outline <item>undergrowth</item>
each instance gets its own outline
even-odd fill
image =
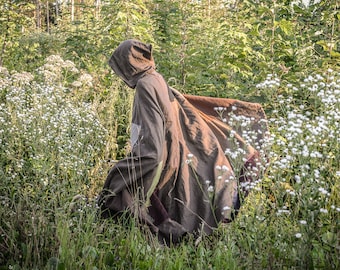
[[[47,59],[45,64],[32,73],[19,73],[0,68],[0,205],[0,269],[335,269],[339,268],[339,185],[340,171],[339,165],[340,73],[328,69],[322,74],[312,74],[297,85],[282,81],[270,74],[265,81],[257,86],[268,99],[268,123],[270,131],[268,156],[270,163],[262,179],[245,187],[251,190],[238,217],[234,222],[220,226],[211,236],[203,236],[200,242],[190,236],[176,246],[166,247],[160,244],[146,227],[136,224],[133,219],[124,218],[116,222],[112,220],[100,220],[97,215],[96,195],[102,186],[111,160],[117,158],[118,146],[119,134],[129,133],[124,124],[129,118],[130,94],[123,94],[121,84],[114,82],[111,91],[104,95],[95,92],[91,75],[80,72],[72,62],[54,56]]]

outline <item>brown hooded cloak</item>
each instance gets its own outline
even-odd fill
[[[259,150],[263,142],[266,130],[265,115],[262,108],[259,104],[243,102],[237,100],[183,95],[176,90],[169,87],[161,75],[155,71],[155,65],[152,55],[152,47],[136,40],[128,40],[121,43],[110,59],[109,64],[116,74],[121,77],[128,86],[135,89],[131,129],[131,155],[120,161],[110,170],[99,199],[103,218],[129,210],[145,222],[164,240],[176,243],[185,233],[202,232],[209,233],[222,222],[231,220],[240,206],[239,191],[238,187],[240,183],[255,181],[258,175],[251,170],[259,165]],[[228,125],[231,115],[236,119],[249,119],[254,145],[251,145],[242,137],[244,133],[242,125],[235,127]]]

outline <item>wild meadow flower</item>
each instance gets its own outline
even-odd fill
[[[219,171],[223,170],[221,169],[223,168],[219,165],[216,165],[215,169]]]
[[[302,235],[301,233],[297,233],[296,232],[295,237],[299,239],[300,237],[301,239]]]
[[[229,167],[225,165],[224,164],[221,168],[222,171],[225,172],[229,171]]]
[[[45,59],[45,64],[36,70],[42,77],[45,83],[52,85],[67,86],[70,84],[75,84],[74,87],[76,87],[77,83],[75,83],[76,76],[79,74],[79,70],[78,70],[73,62],[68,60],[64,60],[58,55],[51,55]],[[82,81],[79,82],[82,83]]]
[[[190,154],[187,154],[186,164],[187,162],[187,164],[191,164],[193,160],[194,155],[192,153],[188,153]]]
[[[288,215],[292,213],[288,210],[286,209],[279,209],[278,208],[277,213],[278,216],[282,214],[288,214]]]
[[[263,216],[256,215],[256,219],[260,221],[264,221],[265,219],[265,217]]]
[[[20,73],[15,72],[9,73],[3,69],[0,78],[6,74],[9,84],[2,86],[6,88],[0,108],[0,122],[4,123],[0,126],[0,138],[1,144],[0,148],[6,159],[11,157],[10,166],[7,171],[12,177],[17,177],[17,172],[27,170],[27,165],[34,172],[36,178],[41,177],[40,183],[45,187],[55,180],[54,168],[58,169],[60,173],[74,174],[80,177],[86,175],[93,164],[95,156],[102,150],[105,143],[106,131],[97,117],[92,105],[87,103],[77,102],[68,97],[63,86],[59,84],[51,84],[50,77],[61,75],[55,73],[58,68],[76,68],[70,61],[63,61],[59,56],[51,56],[47,61],[45,67],[38,68],[37,72],[53,72],[51,76],[41,81],[36,80],[32,74],[24,72]],[[52,71],[44,69],[49,67]]]
[[[270,183],[270,191],[275,194],[275,200],[271,200],[270,206],[278,219],[284,220],[289,218],[289,222],[295,221],[295,228],[308,228],[308,237],[312,238],[336,230],[336,223],[334,219],[338,208],[334,203],[339,191],[336,182],[340,175],[339,170],[335,169],[338,165],[339,150],[340,108],[340,73],[331,70],[331,76],[327,73],[310,75],[301,83],[288,83],[280,82],[280,87],[272,81],[273,77],[268,77],[266,82],[256,86],[274,96],[278,86],[281,93],[288,89],[286,94],[276,96],[272,103],[277,105],[268,119],[268,123],[270,130],[270,147],[267,153],[270,163],[266,176]],[[296,232],[295,237],[299,239],[303,237],[302,232]],[[308,226],[309,222],[320,224],[316,227]]]
[[[13,72],[15,73],[11,74],[11,79],[14,84],[29,84],[34,78],[34,77],[31,73],[27,72],[20,72],[22,73]]]
[[[230,131],[228,141],[228,147],[224,149],[224,153],[228,158],[235,175],[224,178],[224,182],[227,183],[233,181],[239,177],[244,165],[248,161],[249,147],[250,146],[254,147],[260,153],[261,157],[265,157],[269,143],[266,139],[270,139],[269,133],[263,134],[262,133],[261,129],[256,130],[252,129],[255,122],[255,118],[237,114],[237,106],[232,106],[231,111],[228,112],[222,120],[232,128]],[[256,164],[256,166],[249,167],[244,173],[244,175],[252,179],[257,179],[262,172],[265,171],[266,164],[260,160]],[[256,181],[239,183],[240,188],[244,190],[257,189],[261,190],[256,186],[261,182],[261,178]],[[217,166],[217,169],[226,172],[230,169],[227,165]],[[255,124],[258,125],[262,125],[267,126],[267,119],[262,119]],[[224,110],[224,108],[215,107],[216,111]],[[260,134],[263,138],[259,141]]]
[[[257,88],[272,88],[280,86],[280,79],[276,76],[278,75],[272,74],[268,74],[266,78],[263,82],[256,85]]]
[[[209,185],[207,190],[209,193],[213,193],[214,191],[214,186],[210,185]]]
[[[71,86],[72,84],[72,87],[78,88],[82,86],[82,83],[79,81],[76,81],[72,82]]]
[[[78,79],[71,84],[72,86],[77,88],[82,87],[92,87],[93,85],[93,78],[90,74],[86,73],[84,73],[80,75]]]
[[[1,76],[8,76],[10,74],[7,68],[2,66],[0,66],[0,72]]]
[[[208,192],[208,196],[205,200],[206,202],[211,203],[211,198],[212,200],[215,189],[213,185],[211,185],[211,181],[209,180],[205,180],[205,187],[202,188]]]
[[[327,190],[322,187],[321,186],[318,190],[321,194],[325,195],[330,196],[330,194]]]
[[[214,110],[217,112],[222,112],[226,110],[226,108],[224,107],[214,107]]]
[[[326,214],[328,213],[328,210],[324,208],[320,208],[320,212]]]
[[[216,112],[220,119],[224,122],[226,122],[226,120],[223,116],[223,113],[226,111],[226,107],[221,107],[221,106],[219,107],[215,107],[213,108]]]
[[[307,223],[307,221],[305,220],[301,220],[298,222],[302,225],[306,225]]]

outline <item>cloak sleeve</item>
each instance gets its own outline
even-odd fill
[[[140,80],[137,86],[134,102],[133,110],[132,123],[137,126],[138,133],[137,140],[132,146],[132,150],[135,155],[145,158],[150,158],[155,159],[158,163],[162,157],[162,152],[165,133],[164,124],[164,116],[159,103],[155,88],[150,83]]]
[[[133,107],[131,140],[132,146],[131,156],[119,161],[111,170],[108,175],[104,185],[104,190],[99,201],[104,209],[110,209],[111,213],[115,213],[123,211],[132,206],[133,202],[135,202],[134,197],[138,196],[140,202],[146,202],[146,196],[150,196],[158,182],[159,174],[162,168],[163,148],[165,132],[164,128],[164,118],[158,99],[155,87],[153,84],[154,80],[139,80],[136,89]]]

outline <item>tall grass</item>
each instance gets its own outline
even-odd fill
[[[270,160],[266,173],[257,183],[243,187],[252,190],[235,222],[220,227],[210,236],[204,236],[199,243],[189,236],[179,245],[170,248],[160,245],[147,228],[135,223],[133,219],[125,218],[117,222],[110,220],[99,220],[97,216],[96,195],[102,185],[109,167],[106,160],[116,157],[119,119],[130,117],[119,113],[119,109],[131,103],[130,99],[123,99],[123,95],[117,91],[119,85],[114,83],[113,93],[95,95],[91,75],[81,73],[72,63],[55,56],[48,58],[46,64],[33,73],[17,73],[1,68],[0,73],[0,222],[0,269],[334,269],[339,268],[339,183],[340,173],[339,162],[340,74],[331,70],[305,78],[298,86],[282,81],[272,75],[256,87],[268,97],[268,122],[270,129],[269,150],[267,154]]]

